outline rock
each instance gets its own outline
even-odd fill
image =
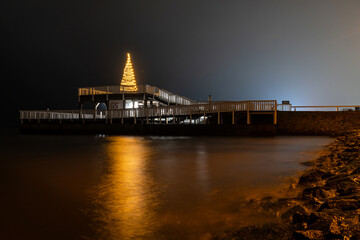
[[[318,230],[308,230],[304,231],[295,231],[293,234],[293,238],[297,240],[320,240],[324,239],[324,235],[322,231]]]
[[[349,239],[352,240],[360,240],[360,233],[358,233],[354,235]]]
[[[328,182],[325,184],[325,188],[331,189],[335,189],[339,195],[340,196],[342,196],[356,193],[357,192],[359,187],[358,184],[359,183],[354,182],[351,178],[347,177],[342,177]]]
[[[322,205],[319,210],[320,211],[322,211],[324,209],[340,209],[344,211],[360,209],[360,201],[356,199],[330,199]]]
[[[350,174],[360,174],[360,167],[358,167]],[[359,240],[360,240],[360,239],[359,238]]]
[[[319,199],[325,199],[332,198],[336,196],[336,191],[332,189],[327,189],[320,187],[314,187],[312,188],[307,188],[304,190],[303,191],[302,196],[305,197],[309,197],[309,196],[318,198]]]
[[[267,211],[278,208],[279,206],[277,205],[279,205],[277,201],[272,197],[269,196],[267,197],[262,198],[260,202],[260,206],[261,206],[263,210]]]
[[[338,209],[324,209],[320,212],[312,213],[309,218],[309,225],[308,230],[321,230],[326,235],[326,239],[335,239],[342,236],[351,236],[355,233],[357,233],[360,231],[359,216],[359,210],[351,211],[344,212]]]
[[[309,214],[299,213],[301,212],[295,212],[292,216],[292,223],[295,224],[300,224],[305,223],[307,222],[309,218]]]
[[[318,185],[322,180],[331,176],[331,173],[326,172],[318,169],[313,169],[301,176],[299,180],[298,185],[306,187],[311,186]]]
[[[209,233],[207,233],[203,235],[200,237],[200,240],[210,240],[212,237],[213,236]]]
[[[325,209],[321,212],[316,212],[311,214],[309,218],[309,230],[320,230],[324,232],[328,232],[330,231],[330,227],[332,224],[335,218],[335,216],[343,216],[344,214],[340,211],[336,209]]]
[[[241,228],[236,231],[228,233],[223,237],[221,236],[213,237],[214,240],[217,239],[217,240],[221,239],[232,240],[236,239],[241,240],[257,240],[261,239],[272,240],[286,240],[291,239],[291,235],[293,231],[293,229],[287,225],[277,222],[273,222],[268,224],[260,225],[254,225],[246,227]]]
[[[284,220],[290,221],[295,224],[301,224],[308,221],[309,215],[310,215],[307,209],[304,207],[300,205],[296,205],[298,206],[295,206],[286,211],[285,213],[281,215],[281,219]]]
[[[321,218],[320,214],[318,212],[315,212],[311,213],[309,217],[308,224],[310,225],[317,221],[317,220]]]

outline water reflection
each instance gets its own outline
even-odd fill
[[[0,239],[105,239],[200,239],[210,233],[224,230],[236,226],[243,226],[267,221],[266,217],[256,209],[251,209],[247,204],[243,205],[245,200],[260,198],[269,194],[274,195],[284,185],[288,187],[287,178],[304,168],[298,163],[314,158],[313,153],[321,149],[323,145],[330,142],[330,138],[316,137],[235,138],[128,137],[50,136],[0,136],[1,154],[1,165],[0,186],[2,190],[2,217],[0,221]]]
[[[197,180],[200,186],[200,189],[204,191],[205,193],[208,192],[209,188],[209,175],[208,170],[209,172],[208,165],[208,159],[206,145],[205,145],[201,143],[197,145],[196,158],[196,166]]]
[[[151,170],[147,167],[151,150],[144,140],[140,138],[122,137],[109,137],[106,149],[108,157],[105,168],[107,171],[98,187],[98,198],[96,202],[98,205],[97,219],[102,226],[101,233],[101,238],[112,239],[124,239],[142,237],[151,237],[152,233],[156,229],[153,212],[157,202],[157,191],[151,174]]]
[[[329,142],[329,138],[259,138],[255,139],[247,138],[170,138],[160,137],[156,138],[126,137],[108,137],[103,139],[104,154],[98,160],[104,164],[100,182],[93,192],[95,206],[91,209],[94,222],[93,228],[98,230],[97,235],[91,239],[198,239],[214,231],[219,231],[235,226],[243,226],[267,221],[269,216],[264,216],[255,209],[250,209],[242,203],[252,198],[260,198],[270,194],[275,195],[284,185],[288,186],[285,179],[304,167],[298,164],[304,159],[303,153],[319,150],[323,145]]]

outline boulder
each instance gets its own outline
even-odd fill
[[[343,211],[354,210],[355,210],[360,208],[360,201],[357,199],[343,199],[339,198],[341,199],[330,199],[325,202],[320,208],[319,211],[321,211],[324,209],[339,209]]]
[[[308,188],[304,189],[302,194],[303,198],[311,196],[312,197],[314,197],[318,199],[325,199],[332,198],[336,196],[336,191],[332,189],[327,189],[320,187],[315,187],[311,188]]]
[[[301,224],[308,221],[308,219],[310,215],[308,211],[304,206],[298,205],[291,208],[281,215],[281,219],[283,220],[290,221],[295,224]]]
[[[308,230],[321,230],[325,235],[326,240],[330,238],[333,239],[339,237],[342,239],[345,237],[350,237],[359,232],[360,228],[359,221],[359,210],[349,211],[344,212],[338,209],[324,209],[320,212],[315,212],[310,215],[308,223]]]
[[[339,195],[339,196],[343,196],[353,194],[357,192],[359,187],[358,183],[355,182],[352,178],[348,177],[342,177],[333,180],[326,183],[324,187],[328,189],[335,189]]]
[[[327,176],[328,176],[328,173],[321,170],[315,169],[313,169],[308,172],[300,177],[298,184],[301,186],[312,186],[315,184],[319,183],[322,179],[322,177]]]
[[[307,230],[303,231],[295,231],[293,234],[293,238],[296,240],[320,240],[325,239],[324,236],[323,232],[319,230]]]

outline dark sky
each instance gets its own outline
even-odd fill
[[[206,100],[209,94],[213,94],[213,100],[286,99],[298,105],[360,104],[360,1],[340,0],[297,0],[200,1],[193,0],[165,1],[77,0],[21,0],[3,0],[0,4],[1,17],[2,99],[2,122],[16,124],[17,110],[22,109],[68,109],[77,108],[77,87],[112,85],[120,83],[127,50],[132,54],[136,76],[139,82],[157,86],[197,100]]]

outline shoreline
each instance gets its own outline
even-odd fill
[[[360,239],[360,150],[360,130],[353,130],[336,137],[327,147],[318,158],[310,162],[304,162],[312,166],[301,174],[296,184],[291,184],[289,191],[294,193],[294,197],[276,199],[270,198],[265,198],[255,203],[259,209],[263,209],[266,205],[268,212],[273,212],[276,220],[265,224],[248,226],[229,230],[216,235],[211,239],[329,239]]]

